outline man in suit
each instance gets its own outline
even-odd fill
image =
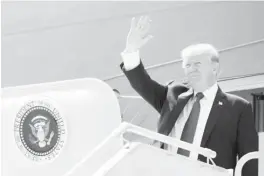
[[[160,118],[158,124],[158,132],[162,134],[171,136],[192,144],[216,151],[217,155],[213,160],[216,165],[228,169],[234,169],[236,165],[237,159],[250,152],[258,151],[258,136],[254,124],[251,104],[246,100],[234,95],[223,92],[217,83],[217,78],[219,71],[219,55],[216,49],[210,44],[199,44],[189,46],[182,51],[182,66],[188,81],[188,87],[184,85],[172,83],[166,86],[162,85],[151,79],[144,67],[139,55],[139,49],[153,37],[147,33],[150,27],[150,19],[147,17],[141,17],[137,23],[133,17],[127,40],[125,49],[121,54],[123,61],[121,68],[128,79],[132,87],[149,103],[160,113]],[[207,161],[203,156],[179,148],[175,148],[163,144],[161,147],[185,156],[205,162]],[[243,167],[243,176],[257,176],[258,169],[257,166],[257,160],[251,160]]]

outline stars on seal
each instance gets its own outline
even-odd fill
[[[23,152],[25,156],[35,161],[50,160],[58,155],[64,144],[65,134],[65,128],[63,120],[58,110],[54,108],[51,104],[38,100],[39,101],[29,103],[24,105],[17,114],[16,116],[14,128],[15,134],[15,139],[17,143],[19,149]]]

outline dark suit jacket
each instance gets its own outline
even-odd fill
[[[209,116],[202,139],[201,146],[216,151],[217,155],[213,160],[215,164],[226,169],[235,168],[238,154],[239,159],[240,158],[247,153],[254,151],[258,151],[258,136],[254,124],[254,120],[251,105],[249,102],[237,96],[222,92],[219,87],[211,110]],[[144,67],[142,63],[134,69],[127,71],[123,68],[123,62],[121,68],[128,79],[132,87],[149,103],[160,113],[160,118],[158,124],[158,132],[165,135],[169,135],[177,119],[190,97],[188,96],[178,98],[179,95],[189,90],[187,87],[179,84],[172,87],[170,91],[172,91],[177,103],[170,110],[169,105],[171,103],[167,97],[168,86],[164,86],[151,79]],[[254,159],[245,164],[243,171],[243,176],[257,176],[258,170],[258,163],[256,159]],[[206,163],[206,158],[200,155],[199,155],[198,159]]]

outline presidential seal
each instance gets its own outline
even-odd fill
[[[46,101],[40,100],[32,101],[27,103],[21,108],[17,114],[14,125],[15,139],[18,147],[23,153],[26,157],[34,161],[49,161],[55,159],[58,155],[63,147],[65,142],[65,124],[63,119],[58,110],[50,103]]]

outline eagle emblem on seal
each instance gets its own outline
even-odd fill
[[[54,132],[49,130],[50,124],[50,120],[43,116],[35,116],[31,121],[31,123],[29,123],[29,128],[30,126],[32,134],[29,134],[29,141],[33,144],[37,145],[41,148],[45,147],[46,145],[50,145],[52,139],[54,135]],[[48,133],[50,132],[50,134]],[[49,134],[49,137],[48,135]]]

